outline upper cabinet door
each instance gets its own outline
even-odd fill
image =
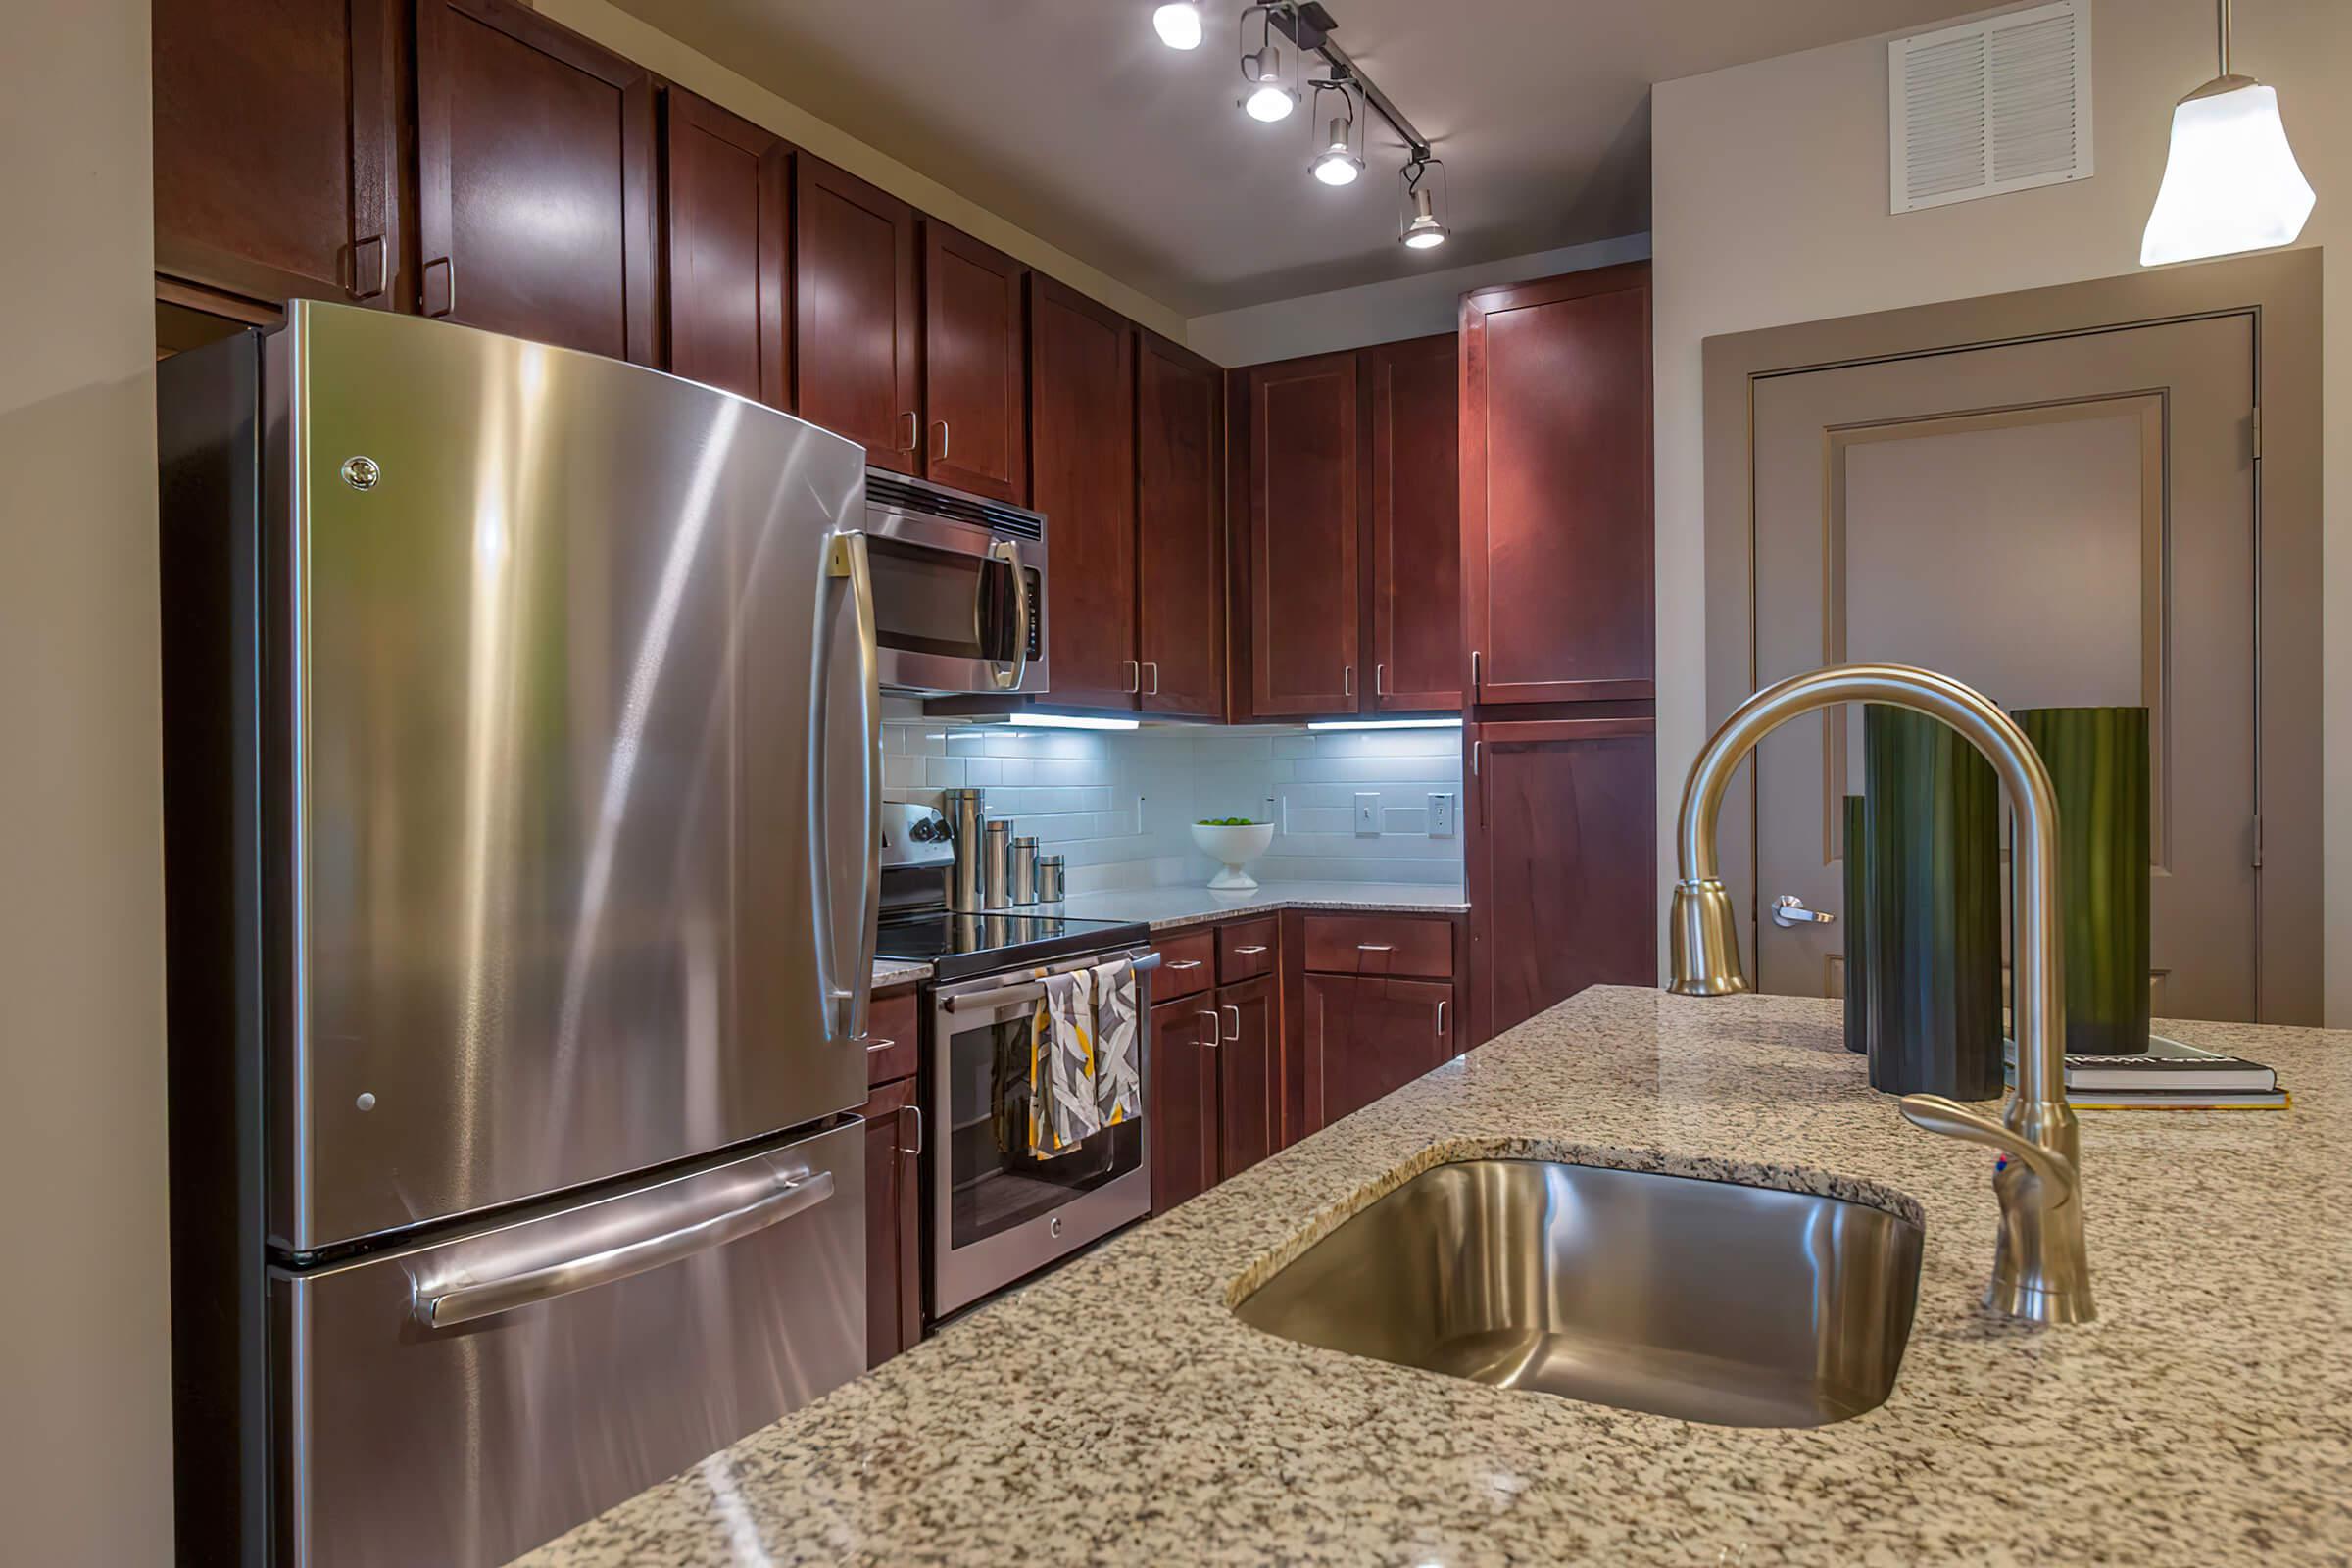
[[[1361,458],[1358,356],[1339,353],[1260,367],[1250,371],[1251,714],[1259,718],[1358,712],[1368,691],[1359,639],[1358,509]]]
[[[419,0],[416,16],[421,311],[481,328],[647,365],[658,363],[655,276],[655,96],[651,74],[509,0]]]
[[[338,0],[256,6],[249,0],[156,0],[152,20],[156,267],[160,272],[273,304],[298,296],[391,306],[400,295],[394,63],[400,52],[386,0]]]
[[[1371,400],[1369,506],[1373,640],[1372,710],[1387,712],[1459,708],[1462,662],[1458,458],[1458,384],[1455,335],[1451,333],[1362,350]]]
[[[673,85],[664,90],[667,207],[664,236],[667,278],[669,369],[674,373],[781,408],[790,408],[789,200],[792,148],[778,136]]]
[[[1027,269],[942,222],[925,220],[924,397],[929,435],[924,444],[924,472],[936,482],[1019,505],[1029,500],[1022,298]]]
[[[1648,264],[1635,263],[1539,282],[1472,292],[1462,304],[1461,515],[1467,642],[1480,666],[1473,703],[1511,704],[1653,697],[1653,623]]]
[[[1224,385],[1220,368],[1153,334],[1141,332],[1137,354],[1136,447],[1139,583],[1139,654],[1143,663],[1142,709],[1147,712],[1212,719],[1224,716],[1225,592],[1221,433]]]
[[[1118,314],[1040,274],[1031,274],[1030,416],[1033,506],[1045,514],[1049,568],[1047,630],[1051,704],[1133,710],[1144,685],[1136,648],[1136,569],[1133,329]]]
[[[804,152],[796,160],[796,409],[800,416],[864,446],[868,464],[907,474],[920,473],[921,425],[919,369],[916,214],[907,204]]]

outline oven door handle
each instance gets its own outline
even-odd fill
[[[1014,980],[1006,983],[940,997],[938,1005],[952,1013],[969,1008],[1003,1006],[1036,1000],[1045,994],[1044,983],[1033,980]],[[1140,975],[1161,965],[1161,955],[1155,952],[1131,959],[1131,971]]]
[[[995,668],[991,671],[1000,687],[1008,690],[1019,690],[1025,680],[1029,652],[1029,635],[1030,608],[1029,589],[1018,547],[1009,539],[996,539],[989,545],[988,556],[1005,564],[1013,579],[1016,600],[1014,617],[1015,656],[1008,668]]]

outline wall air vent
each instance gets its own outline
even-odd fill
[[[2088,177],[2093,173],[2089,0],[2059,0],[1889,41],[1890,211],[1897,213]]]

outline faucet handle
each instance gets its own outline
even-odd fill
[[[2063,1154],[2022,1136],[1998,1120],[1940,1096],[1914,1094],[1903,1097],[1898,1107],[1905,1118],[1921,1128],[1989,1146],[2026,1165],[2046,1189],[2049,1207],[2063,1206],[2075,1198],[2078,1179],[2076,1164]]]

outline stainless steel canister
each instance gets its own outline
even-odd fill
[[[955,852],[949,906],[957,911],[977,911],[981,906],[982,885],[982,827],[984,816],[984,792],[973,787],[945,790],[942,808],[951,827]]]
[[[998,819],[986,822],[982,853],[982,907],[988,911],[1009,907],[1009,820]]]
[[[1009,870],[1011,904],[1018,906],[1032,905],[1037,902],[1037,861],[1038,840],[1032,835],[1011,839]]]
[[[1037,863],[1037,898],[1040,903],[1060,903],[1064,897],[1064,856],[1056,854],[1041,857]]]

